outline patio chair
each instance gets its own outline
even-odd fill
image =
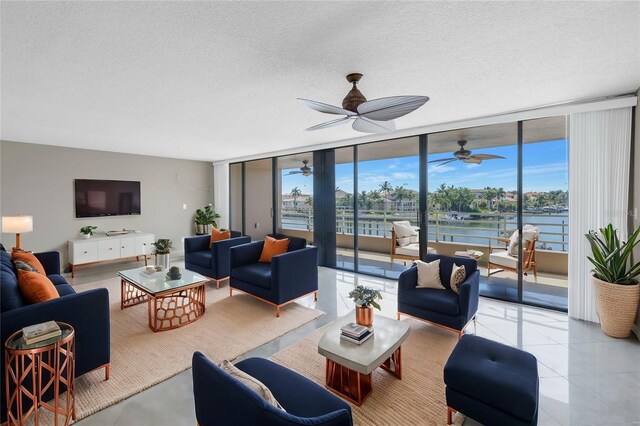
[[[518,272],[518,256],[517,249],[518,245],[519,231],[516,229],[509,239],[505,238],[501,238],[498,240],[506,244],[506,249],[501,249],[492,248],[490,241],[489,250],[489,257],[487,265],[488,276],[503,271]],[[525,225],[523,228],[523,242],[522,240],[523,253],[522,257],[523,263],[522,269],[525,276],[532,270],[535,278],[537,276],[536,250],[535,250],[538,239],[539,232],[537,228],[531,225]]]
[[[415,227],[408,221],[394,221],[392,225],[391,252],[390,258],[392,263],[396,259],[408,260],[412,261],[420,259],[420,255],[418,233]],[[437,252],[434,248],[427,247],[427,254],[437,254]]]

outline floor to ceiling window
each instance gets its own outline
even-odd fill
[[[356,266],[354,228],[355,224],[354,221],[355,185],[354,172],[355,168],[354,159],[354,147],[340,148],[335,150],[335,165],[334,169],[335,177],[335,205],[336,213],[335,217],[336,247],[336,267],[354,271]]]
[[[477,258],[481,274],[480,293],[485,296],[567,310],[568,198],[567,188],[568,152],[566,117],[561,116],[521,122],[503,123],[346,147],[251,161],[230,165],[231,226],[258,240],[272,232],[301,237],[319,246],[322,265],[395,279],[422,253],[435,252],[445,255],[470,255]],[[392,238],[398,222],[405,222],[412,236]],[[319,199],[314,200],[314,185]],[[529,238],[533,227],[535,238]]]
[[[302,153],[288,156],[279,157],[277,164],[277,185],[278,203],[277,232],[284,234],[301,237],[313,242],[313,153]]]
[[[417,137],[408,138],[358,145],[357,150],[358,159],[357,168],[357,204],[358,208],[357,245],[358,271],[395,279],[412,264],[411,255],[419,256],[417,227],[418,223],[419,166],[419,146]],[[394,223],[404,222],[412,229],[413,235],[393,240]]]
[[[568,232],[569,228],[568,199],[568,162],[567,119],[564,115],[523,122],[523,162],[522,171],[523,203],[522,212],[524,225],[530,224],[539,230],[538,239],[535,243],[533,253],[523,252],[523,266],[530,266],[523,277],[523,302],[566,310],[568,306]]]
[[[245,162],[244,194],[244,221],[245,233],[254,240],[263,240],[266,235],[273,232],[273,192],[272,158]]]

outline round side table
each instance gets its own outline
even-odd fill
[[[61,336],[56,337],[28,345],[24,340],[22,330],[17,331],[8,338],[4,345],[5,355],[5,376],[7,415],[7,425],[23,425],[33,416],[34,425],[39,425],[39,407],[44,408],[52,413],[54,425],[59,425],[59,416],[64,416],[64,425],[69,425],[71,418],[75,419],[75,391],[74,387],[75,367],[75,332],[71,325],[61,322],[57,322],[61,330]],[[43,400],[43,395],[53,389],[53,400],[49,402]],[[65,398],[61,400],[61,393],[65,393]]]

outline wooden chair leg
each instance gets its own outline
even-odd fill
[[[276,306],[276,317],[280,317],[280,306]]]
[[[314,293],[314,301],[317,301],[318,299],[318,293],[316,290]]]
[[[108,381],[110,377],[110,364],[106,364],[105,367],[105,381]]]
[[[231,298],[232,294],[232,288],[233,287],[229,286],[229,295]]]
[[[450,425],[452,424],[452,419],[454,411],[451,407],[447,407],[447,424]]]
[[[400,312],[397,312],[397,320],[400,320]]]

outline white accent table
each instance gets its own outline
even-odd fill
[[[371,374],[376,368],[380,367],[392,373],[400,380],[402,375],[401,346],[408,336],[410,331],[409,322],[390,319],[379,315],[375,315],[373,324],[374,336],[360,345],[347,342],[340,339],[341,328],[348,323],[356,321],[354,313],[337,319],[329,325],[318,345],[318,353],[326,357],[326,385],[328,389],[359,406],[363,403],[372,390],[372,381]]]

